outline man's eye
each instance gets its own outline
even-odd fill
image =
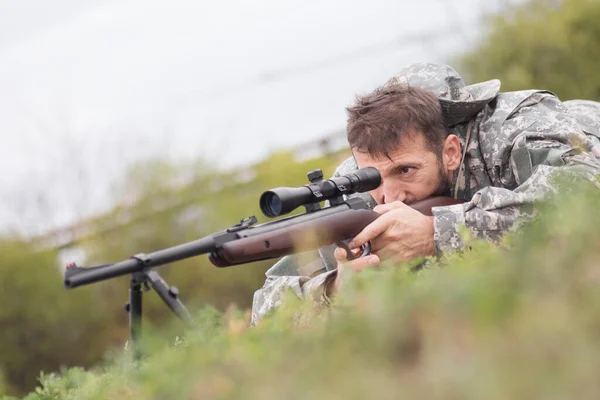
[[[409,173],[413,171],[414,169],[414,167],[403,167],[399,169],[400,174],[404,175]]]

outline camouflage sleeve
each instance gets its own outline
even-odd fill
[[[311,300],[319,304],[326,305],[330,304],[325,289],[328,282],[335,277],[336,271],[332,270],[325,273],[320,274],[313,278],[306,276],[268,276],[263,287],[254,293],[253,301],[251,323],[253,326],[268,313],[281,304],[282,300],[286,294],[291,291],[300,299]]]
[[[329,300],[325,294],[326,284],[335,277],[336,263],[333,252],[337,246],[333,245],[320,249],[316,255],[303,257],[297,254],[285,257],[277,263],[266,273],[267,277],[263,287],[254,293],[251,322],[252,326],[272,310],[280,305],[284,296],[291,291],[299,298],[313,301],[319,304],[329,305]],[[335,177],[347,174],[357,169],[356,162],[352,156],[343,161],[336,169],[333,175]],[[373,199],[367,194],[355,194],[364,199],[369,204],[374,203]],[[317,258],[321,260],[320,265],[316,266],[311,262],[306,265],[306,259]]]
[[[462,249],[463,244],[459,231],[461,226],[467,228],[473,237],[494,241],[498,240],[515,225],[518,220],[527,220],[534,216],[533,202],[542,199],[555,190],[550,178],[555,167],[539,166],[529,180],[514,191],[505,188],[491,187],[483,188],[475,194],[470,202],[446,207],[437,207],[433,209],[434,221],[434,239],[437,254],[452,250]]]
[[[500,187],[486,187],[476,192],[470,202],[452,206],[434,208],[434,239],[437,253],[461,249],[463,245],[459,232],[461,226],[466,227],[474,237],[497,241],[508,231],[518,226],[518,222],[532,219],[535,215],[534,203],[557,192],[556,181],[557,174],[573,174],[573,178],[583,178],[598,184],[597,178],[600,173],[600,160],[594,154],[593,150],[595,143],[581,131],[577,123],[556,98],[544,95],[538,103],[521,108],[516,114],[503,125],[501,133],[512,145],[504,163],[495,167],[493,177]]]
[[[492,241],[497,241],[507,232],[515,226],[517,222],[529,220],[535,216],[534,203],[556,192],[555,180],[553,178],[558,171],[556,167],[540,165],[535,170],[531,177],[515,190],[495,187],[488,187],[478,191],[470,202],[446,207],[438,207],[433,209],[434,219],[434,239],[438,255],[446,251],[462,249],[463,245],[459,232],[461,226],[468,228],[474,238],[480,238]],[[600,172],[600,167],[574,167],[568,171],[592,180]]]

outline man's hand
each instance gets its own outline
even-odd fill
[[[366,227],[350,242],[349,246],[353,254],[361,245],[371,241],[371,255],[348,261],[345,249],[337,248],[334,254],[338,263],[336,279],[328,285],[327,294],[329,295],[339,291],[344,271],[350,269],[356,272],[378,265],[383,258],[391,258],[400,263],[421,256],[429,256],[435,254],[433,218],[425,215],[403,203],[398,201],[374,207],[374,211],[382,215]]]
[[[430,256],[435,254],[433,217],[426,216],[400,201],[379,205],[373,210],[382,215],[366,227],[350,242],[349,246],[352,251],[371,240],[372,247],[371,251],[382,259],[390,258],[398,262],[403,262],[418,257]]]
[[[330,295],[340,290],[343,275],[345,270],[350,269],[356,272],[366,268],[373,267],[379,264],[380,260],[378,256],[373,254],[355,259],[351,261],[348,261],[346,251],[343,249],[338,247],[334,254],[338,264],[337,267],[337,273],[335,279],[327,289],[327,294]]]

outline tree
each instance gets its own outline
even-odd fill
[[[127,207],[117,207],[111,212],[87,222],[100,228],[90,230],[96,233],[79,244],[84,247],[90,265],[126,259],[133,254],[158,250],[196,239],[234,225],[242,218],[254,215],[262,222],[266,221],[259,208],[259,197],[264,191],[276,186],[299,186],[307,183],[306,172],[316,168],[323,168],[325,176],[330,176],[341,160],[347,156],[347,151],[297,163],[290,152],[280,152],[257,164],[226,172],[210,171],[203,167],[191,182],[181,179],[181,175],[189,175],[189,167],[184,165],[172,165],[165,161],[151,160],[131,169],[120,186],[125,189],[123,198],[127,200]],[[215,268],[208,260],[207,256],[199,256],[161,267],[158,272],[170,283],[180,288],[182,299],[193,313],[197,307],[209,304],[223,310],[233,303],[242,308],[250,308],[254,291],[261,287],[264,281],[264,273],[276,260],[271,260],[233,268]],[[122,315],[122,305],[127,295],[127,276],[109,281],[102,287],[105,292],[104,304],[112,309],[115,314]],[[152,294],[144,299],[144,317],[151,323],[161,325],[175,318],[156,295]],[[187,182],[183,185],[172,184],[180,181]],[[116,198],[115,203],[122,203]]]
[[[110,344],[115,344],[114,335],[118,333],[110,330],[116,326],[110,326],[105,307],[101,301],[93,301],[98,288],[94,288],[67,292],[62,286],[62,276],[57,265],[57,254],[53,251],[38,251],[26,242],[0,238],[0,252],[2,256],[0,264],[0,324],[2,331],[0,338],[0,375],[4,375],[7,390],[14,392],[31,390],[41,370],[49,372],[56,370],[62,365],[90,365],[98,360]]]
[[[465,76],[474,82],[497,78],[501,79],[503,91],[530,89],[544,89],[552,91],[563,100],[579,98],[591,100],[600,100],[600,13],[600,2],[596,0],[564,0],[559,2],[544,0],[529,0],[524,4],[508,10],[501,14],[490,18],[490,30],[481,42],[460,60]]]

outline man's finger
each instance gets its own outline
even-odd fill
[[[389,218],[379,217],[374,221],[370,224],[365,227],[349,244],[349,248],[352,249],[356,248],[364,244],[378,236],[387,230],[391,222]]]
[[[348,255],[344,248],[339,247],[335,250],[334,255],[337,261],[340,262],[344,263],[348,261]],[[361,252],[359,248],[352,250],[351,251],[353,258],[353,259],[360,256]]]
[[[344,268],[350,268],[356,272],[369,267],[372,267],[380,263],[380,258],[376,255],[372,254],[367,256],[359,258],[349,262],[344,263]]]
[[[371,252],[375,253],[376,252],[377,252],[383,248],[388,245],[388,241],[386,237],[385,237],[381,235],[371,240]]]
[[[390,211],[395,209],[407,207],[408,206],[404,203],[400,201],[394,201],[394,202],[378,205],[372,210],[379,214],[383,214]]]
[[[356,272],[366,268],[375,266],[379,264],[380,260],[378,256],[373,254],[353,260],[349,262],[346,259],[346,251],[338,247],[334,253],[336,258],[338,261],[336,277],[332,285],[328,290],[328,294],[338,292],[342,284],[342,277],[346,268],[349,268]]]
[[[350,261],[347,260],[347,252],[342,248],[337,248],[334,253],[334,255],[338,263],[353,269],[354,271],[358,271],[362,269],[376,265],[380,263],[380,258],[376,255],[373,254]]]
[[[382,247],[377,249],[378,250],[373,250],[380,259],[386,259],[384,260],[392,259],[399,262],[404,261],[400,258],[400,256],[395,249],[391,248],[390,247],[390,246],[386,244]]]
[[[334,256],[338,262],[339,263],[346,263],[348,262],[347,258],[347,254],[345,250],[342,248],[338,247],[334,252]]]

